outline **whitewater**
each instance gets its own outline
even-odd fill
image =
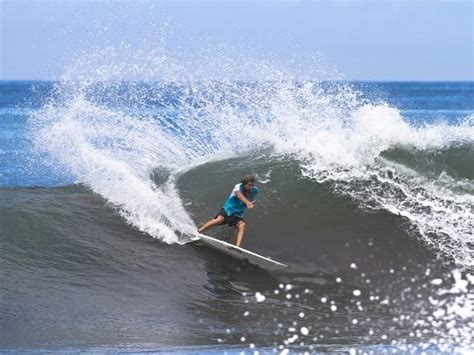
[[[399,149],[416,154],[433,152],[437,154],[456,147],[472,147],[474,140],[473,115],[452,122],[444,121],[414,125],[394,107],[379,99],[370,101],[348,82],[305,79],[275,64],[253,62],[240,69],[252,72],[252,80],[242,81],[228,77],[237,70],[238,64],[229,60],[211,60],[222,78],[203,79],[197,75],[202,68],[193,71],[178,65],[171,59],[156,51],[137,52],[128,46],[123,48],[109,48],[77,58],[66,71],[41,109],[30,116],[29,123],[36,152],[48,164],[104,197],[130,225],[167,243],[183,243],[196,230],[195,223],[182,203],[175,182],[181,173],[206,162],[238,156],[245,157],[252,152],[264,150],[271,160],[276,157],[293,160],[299,164],[302,177],[319,183],[330,182],[335,192],[350,196],[364,210],[382,209],[405,218],[413,236],[463,267],[473,267],[473,226],[474,186],[471,178],[455,178],[444,171],[420,171],[387,158],[387,152]],[[157,183],[153,176],[158,172],[165,177]]]

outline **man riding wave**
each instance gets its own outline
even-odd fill
[[[246,223],[242,216],[246,209],[251,209],[254,207],[255,197],[259,190],[255,185],[256,178],[252,175],[247,175],[242,178],[240,183],[235,185],[230,195],[219,212],[215,217],[204,224],[197,231],[201,233],[217,225],[222,225],[227,224],[231,227],[236,227],[238,230],[236,242],[236,246],[239,247],[242,241],[245,231]]]

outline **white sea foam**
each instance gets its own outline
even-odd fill
[[[150,174],[156,166],[172,169],[178,168],[180,163],[188,163],[180,142],[165,134],[153,120],[138,118],[94,106],[82,97],[76,97],[69,105],[63,108],[48,106],[39,113],[41,126],[37,126],[37,143],[63,167],[80,182],[85,184],[104,197],[117,208],[121,215],[131,224],[142,231],[168,242],[177,242],[176,231],[188,232],[192,222],[182,205],[172,180],[160,187],[156,186],[150,178]]]
[[[48,155],[54,163],[107,199],[129,223],[142,231],[169,243],[178,242],[180,234],[193,233],[195,226],[183,207],[173,182],[177,173],[197,164],[220,157],[241,154],[258,147],[271,147],[276,155],[300,161],[303,176],[319,182],[331,182],[338,193],[347,194],[359,202],[362,208],[381,209],[406,217],[414,231],[428,244],[465,266],[473,266],[472,250],[469,245],[473,243],[473,195],[465,192],[474,190],[471,180],[459,179],[453,182],[446,174],[435,179],[424,177],[417,172],[380,156],[383,151],[398,147],[421,150],[444,149],[454,144],[473,143],[474,125],[469,117],[460,126],[436,125],[416,128],[409,124],[396,108],[383,104],[374,104],[361,99],[359,93],[345,84],[327,85],[290,73],[269,62],[230,60],[215,53],[205,61],[206,71],[199,67],[185,68],[179,60],[171,59],[159,50],[142,51],[123,44],[121,48],[106,48],[78,59],[67,69],[54,98],[32,117],[31,122],[38,151]],[[169,172],[169,179],[161,185],[153,182],[150,175],[156,167]],[[246,85],[232,80],[232,73],[251,72],[256,82]],[[214,65],[214,74],[221,74],[219,81],[203,79],[202,73],[208,73]],[[134,81],[125,84],[121,81],[130,79],[146,81],[147,85]],[[463,184],[462,193],[452,188],[454,184]]]

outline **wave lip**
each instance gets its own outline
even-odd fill
[[[291,73],[269,63],[257,63],[251,67],[256,81],[244,82],[225,78],[219,81],[196,79],[192,72],[157,52],[134,52],[126,48],[123,53],[110,55],[106,49],[73,63],[42,108],[29,118],[36,150],[60,170],[65,171],[107,199],[133,227],[170,243],[179,242],[182,234],[191,234],[195,229],[194,222],[186,210],[175,186],[175,180],[182,172],[204,162],[224,156],[245,156],[249,152],[262,149],[271,152],[270,156],[290,158],[299,163],[301,174],[317,183],[331,183],[335,191],[355,199],[362,209],[383,209],[405,217],[415,232],[425,242],[465,266],[472,267],[472,178],[448,175],[445,171],[429,176],[390,157],[389,151],[447,152],[457,146],[472,147],[474,134],[472,115],[457,124],[440,123],[414,126],[395,106],[369,99],[348,83],[299,80]],[[223,61],[215,64],[217,70],[222,63],[237,69],[235,62]],[[142,77],[144,81],[127,81],[132,69],[134,77]],[[152,178],[157,171],[163,172],[163,178],[158,182]],[[150,63],[158,64],[151,71]]]

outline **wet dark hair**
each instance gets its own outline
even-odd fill
[[[245,185],[250,182],[255,183],[256,179],[257,178],[253,175],[247,175],[243,177],[242,176],[241,183]]]

